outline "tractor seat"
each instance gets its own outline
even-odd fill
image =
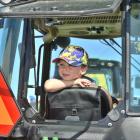
[[[47,119],[59,120],[78,121],[96,121],[106,116],[108,112],[112,109],[112,103],[111,96],[109,96],[109,94],[100,87],[94,88],[84,88],[74,87],[72,88],[66,88],[62,90],[55,93],[47,93],[48,103],[48,112]]]

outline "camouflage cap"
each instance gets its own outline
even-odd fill
[[[54,59],[54,60],[52,61],[57,63],[61,60],[64,60],[65,61],[69,64],[73,66],[77,66],[86,65],[88,64],[88,55],[85,50],[81,47],[77,46],[72,46],[72,45],[67,47],[60,53],[59,57]]]

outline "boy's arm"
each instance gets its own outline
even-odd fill
[[[86,79],[78,78],[80,79],[72,80],[66,80],[52,79],[46,81],[44,86],[46,91],[49,92],[55,92],[59,90],[63,89],[67,87],[77,86],[77,85],[81,87],[92,87],[93,85],[91,84],[94,84],[90,81]]]
[[[74,82],[73,80],[68,81],[64,80],[54,79],[50,79],[46,81],[44,86],[46,91],[49,92],[55,92],[59,90],[63,89],[67,87],[72,87]]]

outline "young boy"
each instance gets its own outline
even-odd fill
[[[84,87],[92,87],[96,85],[89,78],[83,75],[86,73],[86,72],[88,68],[88,55],[84,49],[78,46],[68,46],[60,53],[59,57],[52,61],[58,64],[58,71],[61,78],[62,79],[50,79],[46,81],[44,86],[46,91],[49,92],[55,92],[64,88],[69,87],[73,87],[77,86]]]

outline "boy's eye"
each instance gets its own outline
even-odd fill
[[[65,65],[63,64],[58,64],[58,66],[63,67]]]
[[[64,67],[69,66],[64,64],[59,63],[58,64],[59,67]]]

